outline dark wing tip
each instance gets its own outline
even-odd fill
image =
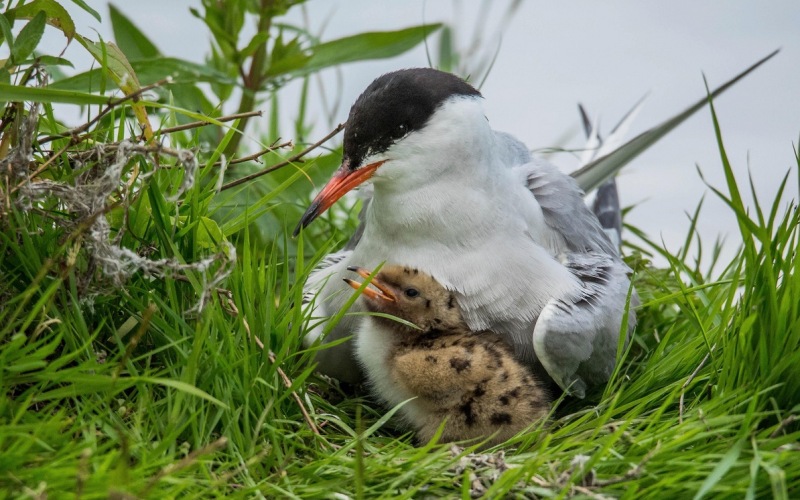
[[[592,129],[592,125],[591,120],[583,104],[579,103],[578,106],[581,117],[582,123],[586,137],[589,138],[591,135]]]

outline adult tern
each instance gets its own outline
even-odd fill
[[[629,272],[596,217],[583,202],[581,189],[595,189],[633,158],[774,55],[775,50],[679,114],[645,132],[567,177],[550,164],[531,158],[526,146],[510,135],[492,130],[483,112],[481,93],[458,77],[432,69],[407,69],[386,74],[372,82],[352,106],[345,129],[342,165],[312,203],[295,230],[295,235],[347,192],[370,179],[375,192],[361,213],[362,225],[344,250],[327,256],[306,283],[307,297],[313,297],[314,316],[329,316],[340,310],[349,297],[349,287],[342,281],[351,265],[374,268],[384,261],[409,266],[432,275],[449,290],[454,292],[469,327],[475,331],[491,330],[504,336],[520,361],[545,374],[570,393],[582,398],[588,386],[605,383],[611,374],[621,334],[629,334],[636,322],[632,311],[627,319],[627,332],[621,332],[629,296],[635,305],[637,295],[630,289]],[[344,381],[359,381],[362,376],[354,359],[352,341],[317,351],[318,370]],[[346,315],[321,341],[331,343],[354,333],[361,318]],[[319,339],[325,327],[320,323],[305,337],[308,345]]]
[[[329,315],[341,308],[349,295],[344,281],[349,266],[374,268],[384,261],[415,268],[432,275],[455,295],[471,330],[491,330],[504,336],[521,361],[547,374],[562,388],[581,398],[588,386],[605,383],[612,373],[630,286],[629,273],[574,180],[547,163],[533,160],[526,147],[512,136],[492,130],[484,114],[480,92],[453,74],[425,68],[401,70],[378,77],[356,101],[350,112],[344,137],[344,155],[341,167],[309,207],[298,227],[305,226],[348,191],[370,179],[375,190],[366,212],[364,231],[354,249],[329,256],[328,265],[310,277],[308,289],[318,289],[315,315]],[[361,376],[353,359],[351,342],[318,352],[319,370],[342,380],[356,380]],[[325,338],[326,343],[353,333],[358,317],[345,317]],[[636,322],[632,313],[627,322],[629,332]],[[312,341],[322,332],[319,327],[308,336]]]

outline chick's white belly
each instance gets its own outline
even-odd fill
[[[386,338],[394,332],[376,327],[371,319],[365,318],[361,323],[355,338],[356,346],[356,357],[366,375],[372,394],[388,406],[392,408],[416,396],[405,388],[392,378],[390,358],[393,354],[394,339]],[[420,406],[417,400],[411,400],[401,407],[399,412],[408,423],[414,424],[426,418],[426,413]]]

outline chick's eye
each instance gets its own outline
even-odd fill
[[[416,297],[419,295],[419,291],[413,288],[409,288],[404,291],[406,296],[411,298]]]

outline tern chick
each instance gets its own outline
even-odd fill
[[[400,408],[399,412],[416,431],[420,440],[426,442],[432,438],[444,421],[442,442],[487,438],[489,446],[503,442],[537,420],[547,415],[550,408],[550,398],[543,384],[513,356],[513,352],[500,335],[490,331],[472,332],[464,320],[455,296],[431,276],[412,268],[388,264],[372,278],[371,287],[364,288],[361,299],[368,311],[390,315],[414,324],[416,328],[386,317],[370,316],[362,324],[356,336],[356,355],[365,372],[374,394],[391,407],[413,398]],[[372,275],[364,268],[349,267],[365,279]],[[358,289],[362,284],[350,279],[344,281]]]

